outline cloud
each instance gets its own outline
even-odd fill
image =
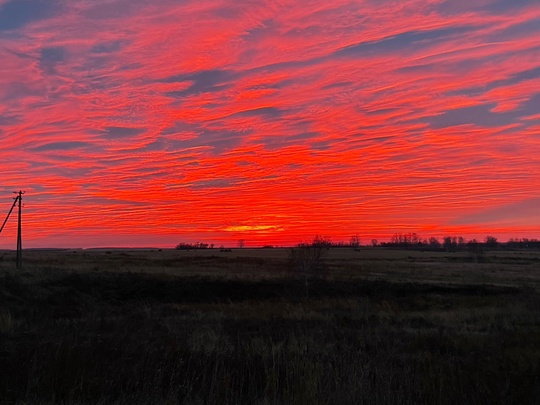
[[[447,111],[441,115],[433,118],[427,121],[435,128],[443,128],[468,124],[473,124],[482,127],[498,128],[515,122],[515,114],[491,112],[495,105],[491,104],[492,105],[480,105],[476,106],[459,108],[454,110]]]
[[[461,216],[452,221],[453,224],[458,225],[493,224],[523,225],[540,224],[540,214],[537,209],[540,205],[540,198],[530,198],[516,202],[504,204],[497,206],[488,208],[474,213]]]
[[[65,49],[62,47],[46,47],[41,50],[41,54],[39,60],[39,64],[41,68],[48,74],[54,73],[56,66],[61,63],[65,60]]]
[[[59,150],[60,151],[70,150],[84,148],[90,145],[84,142],[76,141],[72,141],[70,142],[55,142],[46,144],[33,148],[33,152],[55,151]]]
[[[160,241],[184,237],[223,243],[240,233],[266,244],[294,243],[319,233],[348,240],[350,230],[380,239],[397,231],[470,232],[480,229],[514,236],[514,232],[535,232],[536,215],[519,204],[533,197],[540,185],[536,170],[540,154],[539,125],[540,48],[538,43],[540,8],[536,1],[460,0],[350,1],[261,2],[145,0],[55,1],[0,1],[0,135],[1,175],[7,191],[4,202],[10,203],[12,189],[27,189],[26,219],[32,244],[44,244],[48,240],[101,240],[95,235],[107,235],[110,245],[135,240],[125,235],[147,235]],[[507,205],[525,212],[514,227],[509,213],[494,208]],[[56,223],[64,223],[65,237],[53,235]],[[474,221],[474,215],[494,209],[485,220]],[[471,221],[454,222],[458,213]]]
[[[429,45],[436,41],[446,40],[455,37],[460,36],[465,33],[475,30],[477,27],[465,27],[456,26],[447,28],[440,28],[422,31],[410,31],[397,34],[373,41],[366,41],[354,45],[350,45],[335,52],[334,56],[369,58],[374,55],[381,54],[385,54],[399,52],[411,47],[418,47],[424,44]]]
[[[12,0],[0,4],[0,30],[14,30],[22,28],[27,24],[52,16],[55,10],[58,10],[59,1],[51,0],[46,1],[42,0]]]
[[[139,128],[117,127],[112,126],[104,128],[105,137],[108,139],[129,138],[139,135],[145,132],[147,130],[143,128]]]
[[[183,97],[203,93],[220,91],[228,88],[227,81],[230,80],[230,75],[226,70],[214,70],[202,71],[194,73],[178,75],[173,76],[166,79],[165,82],[180,82],[178,83],[188,82],[189,86],[185,90],[169,92],[168,96]]]

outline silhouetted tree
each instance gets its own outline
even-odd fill
[[[404,234],[400,233],[397,233],[392,236],[390,244],[396,247],[407,248],[420,247],[422,243],[421,237],[416,233],[408,233]]]
[[[507,247],[511,249],[536,249],[540,248],[540,243],[537,239],[521,238],[510,238],[506,244]]]
[[[350,241],[350,246],[354,248],[358,248],[360,246],[361,242],[360,236],[357,234],[355,234],[351,236]]]
[[[485,238],[485,247],[488,249],[497,249],[499,245],[499,243],[496,237],[487,235]]]
[[[313,240],[312,245],[318,247],[322,247],[328,249],[332,246],[332,242],[330,237],[326,236],[316,235]]]
[[[445,250],[449,252],[453,252],[457,250],[458,242],[458,238],[455,236],[445,236],[443,239],[443,246]]]
[[[310,279],[323,277],[326,270],[325,258],[328,250],[331,245],[330,239],[325,237],[316,236],[311,243],[300,243],[295,247],[288,249],[289,268],[294,275],[304,278],[306,299],[309,296],[309,283]]]
[[[184,250],[207,249],[209,245],[209,244],[201,242],[196,242],[194,243],[179,243],[176,247],[177,250]]]
[[[441,244],[437,237],[430,237],[428,243],[431,249],[434,250],[439,250],[441,246]]]
[[[507,248],[512,249],[522,248],[522,243],[520,239],[518,238],[511,238],[507,241],[506,246]]]
[[[478,262],[484,255],[484,245],[476,240],[477,239],[471,239],[467,244],[467,251],[471,254],[474,259],[475,262]]]

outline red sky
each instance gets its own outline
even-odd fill
[[[364,242],[387,239],[395,232],[416,232],[425,237],[451,235],[482,238],[489,233],[500,238],[540,236],[540,3],[536,0],[344,0],[262,1],[202,0],[0,0],[0,220],[5,219],[15,190],[24,189],[24,247],[167,246],[196,241],[233,245],[242,237],[247,245],[297,243],[321,233],[338,242],[358,233]],[[0,248],[15,248],[16,221],[14,216],[0,236]]]

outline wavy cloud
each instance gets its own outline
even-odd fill
[[[476,238],[486,232],[504,237],[538,236],[539,217],[529,207],[539,197],[540,109],[540,6],[536,0],[504,1],[419,0],[393,1],[259,1],[173,0],[143,1],[111,0],[81,1],[0,0],[0,207],[8,211],[13,190],[25,189],[25,246],[172,245],[182,240],[233,243],[241,237],[251,244],[291,244],[321,234],[347,240],[351,233],[382,239],[396,232],[415,231],[427,236],[453,232]],[[13,248],[15,227],[11,222],[0,237],[0,247]]]

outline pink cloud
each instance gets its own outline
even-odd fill
[[[109,244],[175,244],[177,238],[235,240],[242,236],[264,242],[295,242],[322,233],[347,240],[349,229],[382,239],[396,231],[421,231],[434,234],[451,231],[472,235],[487,229],[511,236],[528,227],[499,222],[456,225],[456,219],[487,208],[497,213],[497,207],[537,196],[539,180],[535,175],[535,156],[540,156],[538,107],[540,54],[534,22],[540,17],[540,7],[534,3],[502,14],[492,2],[454,3],[450,11],[441,0],[392,2],[260,2],[238,3],[211,0],[179,2],[166,0],[153,3],[107,1],[92,3],[69,1],[10,30],[0,41],[0,169],[3,181],[0,190],[7,211],[13,190],[26,189],[25,225],[29,245],[64,244],[94,245],[103,239]],[[0,247],[11,247],[13,226],[1,235]]]

